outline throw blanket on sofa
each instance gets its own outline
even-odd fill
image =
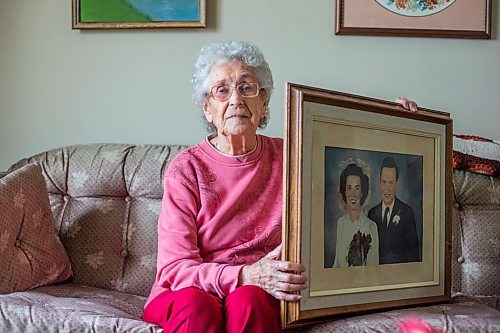
[[[495,177],[500,177],[500,145],[499,143],[487,138],[477,136],[465,135],[454,135],[453,146],[453,168],[456,169],[479,173]]]

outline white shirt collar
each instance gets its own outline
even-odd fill
[[[382,216],[384,216],[385,209],[388,207],[389,209],[388,217],[389,219],[392,213],[395,202],[395,200],[393,200],[393,202],[388,206],[387,207],[382,199]]]

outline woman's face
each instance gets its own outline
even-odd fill
[[[255,135],[258,126],[261,118],[264,114],[266,109],[266,100],[265,92],[261,91],[256,97],[242,97],[235,88],[228,100],[222,101],[214,99],[213,96],[209,95],[203,105],[203,109],[206,119],[214,124],[217,129],[218,134],[229,135]],[[225,84],[234,87],[242,83],[257,83],[255,72],[252,68],[238,61],[232,61],[230,62],[224,62],[214,65],[211,70],[209,76],[209,81],[210,87],[218,86]]]
[[[361,202],[363,194],[362,195],[361,180],[359,176],[352,175],[347,177],[346,184],[346,192],[345,190],[347,209],[350,210],[361,210]]]

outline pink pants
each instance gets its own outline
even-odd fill
[[[254,286],[243,286],[238,288],[227,297],[224,301],[206,292],[194,287],[185,288],[174,292],[166,291],[154,298],[145,308],[143,316],[144,321],[158,325],[164,328],[165,333],[174,332],[188,332],[192,333],[201,332],[205,333],[225,332],[229,333],[238,332],[265,333],[283,332],[280,328],[280,302],[268,294],[261,288]]]

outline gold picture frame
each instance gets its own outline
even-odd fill
[[[389,0],[360,0],[354,1],[336,0],[336,19],[335,34],[340,35],[404,36],[417,37],[437,37],[483,39],[491,39],[492,0],[452,0],[444,2],[414,1],[405,1],[404,5],[397,1]]]
[[[135,0],[108,0],[104,1],[96,0],[72,0],[72,29],[145,29],[168,28],[202,28],[206,27],[206,0],[172,0],[171,4],[167,2],[139,2],[134,6]]]
[[[307,268],[308,288],[302,291],[300,302],[281,302],[282,325],[285,329],[345,314],[448,301],[451,297],[451,231],[452,121],[447,113],[421,108],[415,113],[409,112],[396,103],[312,87],[288,83],[285,137],[283,216],[283,259],[301,263]],[[351,249],[348,256],[340,255],[344,242],[337,228],[343,213],[341,201],[347,207],[339,192],[342,176],[338,173],[349,163],[355,160],[366,175],[372,191],[363,192],[364,206],[373,206],[373,212],[377,211],[375,204],[383,199],[382,186],[382,161],[386,156],[405,166],[400,168],[396,199],[400,196],[413,208],[416,247],[410,248],[419,254],[412,259],[386,261],[388,257],[380,251],[376,263],[363,262],[368,266],[343,266],[332,259],[332,247],[337,249],[333,255],[350,260]],[[408,225],[403,214],[394,204],[391,220],[395,229]],[[377,248],[378,234],[375,230],[365,253],[367,259]],[[375,219],[369,207],[362,207],[363,215]]]

